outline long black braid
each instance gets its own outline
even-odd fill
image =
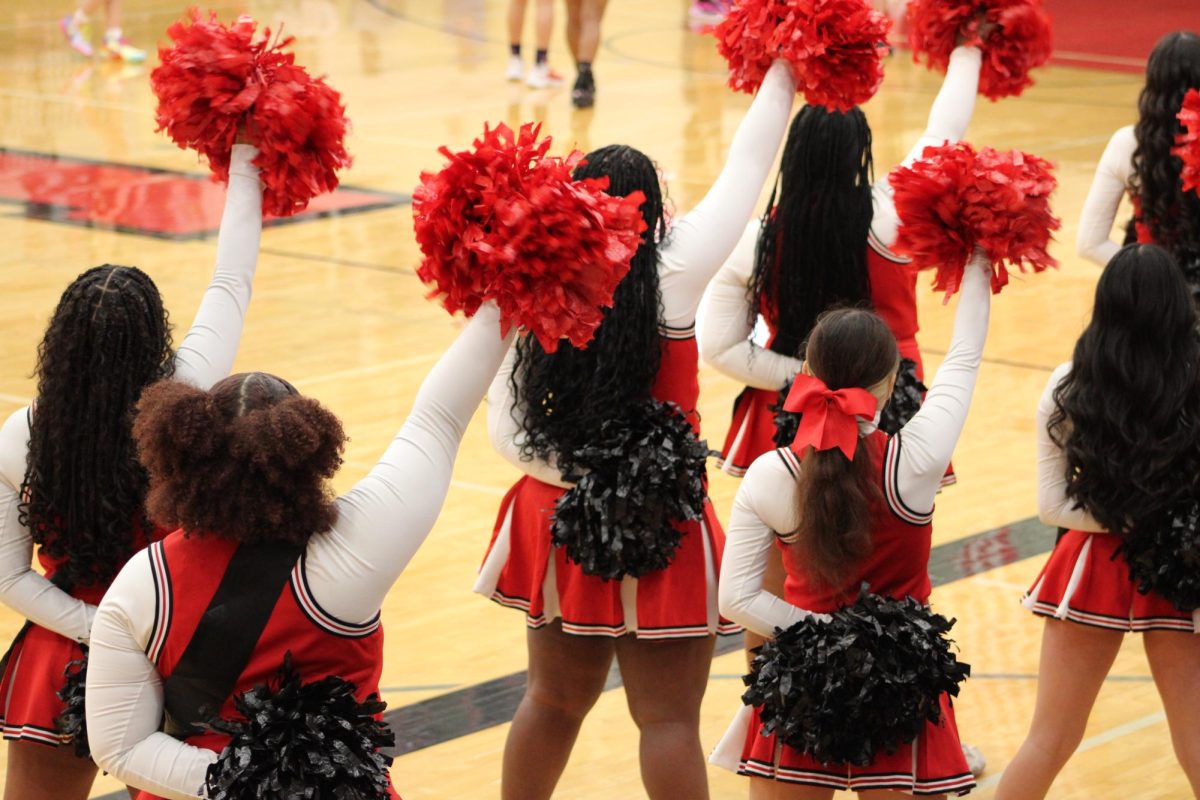
[[[132,527],[147,525],[143,508],[148,476],[138,462],[131,434],[131,413],[144,387],[173,372],[169,321],[158,291],[150,277],[135,267],[105,265],[84,271],[63,293],[39,348],[36,372],[38,380],[19,518],[48,557],[65,559],[60,572],[71,585],[102,583],[112,578],[133,552]]]
[[[1170,251],[1184,269],[1200,270],[1200,196],[1193,192],[1183,192],[1180,177],[1182,161],[1170,153],[1177,134],[1184,132],[1177,118],[1185,93],[1192,88],[1200,89],[1200,38],[1194,33],[1179,31],[1165,35],[1154,48],[1147,64],[1146,83],[1138,99],[1139,118],[1135,128],[1137,146],[1132,159],[1134,168],[1133,189],[1139,198],[1142,222],[1148,227],[1155,243]]]
[[[766,308],[777,331],[770,349],[791,356],[802,356],[800,350],[819,316],[830,308],[841,305],[869,306],[870,286],[866,257],[867,241],[873,216],[871,189],[873,165],[870,128],[862,111],[857,107],[846,113],[831,112],[819,107],[805,105],[792,121],[781,164],[781,169],[762,222],[756,250],[756,262],[749,290],[751,322]]]
[[[587,349],[581,351],[562,341],[555,354],[546,353],[532,336],[523,337],[516,346],[516,359],[511,386],[518,401],[512,413],[527,435],[521,447],[524,458],[556,456],[560,469],[572,467],[563,461],[598,430],[603,420],[622,415],[631,404],[649,397],[661,362],[659,334],[661,300],[658,281],[658,244],[666,234],[662,193],[654,163],[640,151],[624,145],[611,145],[588,154],[587,163],[575,170],[575,178],[609,177],[609,194],[625,196],[640,189],[647,198],[641,210],[648,227],[628,273],[616,290],[614,303]]]

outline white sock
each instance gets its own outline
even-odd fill
[[[119,41],[122,37],[122,29],[119,27],[109,27],[105,33],[105,38],[106,42],[114,42]]]

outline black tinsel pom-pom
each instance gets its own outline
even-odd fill
[[[58,697],[66,705],[55,721],[59,733],[73,743],[75,754],[82,758],[90,758],[90,748],[87,736],[85,705],[85,688],[87,668],[87,647],[83,646],[83,659],[69,662],[65,670],[66,681],[63,687],[58,693]]]
[[[889,435],[894,435],[920,410],[927,388],[916,375],[916,362],[910,359],[901,359],[893,392],[881,413],[878,428]],[[777,447],[788,447],[794,439],[799,425],[800,413],[785,411],[783,407],[792,385],[790,381],[781,389],[777,403],[768,407],[774,414],[776,430],[774,442]]]
[[[1130,576],[1142,594],[1155,592],[1164,597],[1182,611],[1190,612],[1200,608],[1200,503],[1193,502],[1162,515],[1150,522],[1138,525],[1125,536],[1118,552],[1123,554],[1129,566]]]
[[[625,415],[605,421],[587,445],[570,454],[570,463],[580,465],[582,475],[563,475],[576,483],[558,499],[551,529],[553,544],[566,548],[566,556],[586,573],[611,581],[627,575],[640,577],[668,566],[681,540],[680,522],[699,519],[703,511],[705,465],[710,452],[705,442],[700,441],[677,405],[649,400],[634,405]]]
[[[916,375],[916,362],[910,359],[901,359],[900,365],[895,386],[887,404],[882,411],[878,428],[889,435],[895,435],[920,410],[927,388]]]
[[[306,684],[293,668],[289,652],[274,683],[253,688],[235,697],[235,706],[242,719],[214,719],[206,728],[232,737],[206,776],[207,797],[211,800],[244,800],[251,797],[266,800],[385,800],[389,795],[388,769],[393,759],[378,750],[394,745],[394,734],[377,716],[387,706],[374,694],[361,703],[354,698],[355,685],[334,675]]]
[[[829,623],[805,618],[760,647],[745,681],[748,687],[742,698],[747,705],[761,706],[762,734],[777,734],[787,745],[827,764],[869,765],[879,751],[894,753],[901,744],[912,741],[927,723],[940,721],[940,696],[945,691],[957,697],[960,683],[970,674],[970,665],[957,661],[946,634],[954,624],[911,598],[898,601],[868,593],[866,585],[856,603],[837,610]]]

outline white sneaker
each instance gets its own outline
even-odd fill
[[[519,55],[510,55],[505,75],[507,81],[521,81],[524,75],[524,70],[522,61]]]
[[[549,67],[547,63],[540,63],[533,66],[526,80],[527,85],[531,88],[540,89],[558,86],[562,85],[564,81],[563,77]]]

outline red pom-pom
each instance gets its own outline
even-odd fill
[[[960,33],[967,42],[982,47],[983,57],[979,81],[979,92],[992,100],[1021,94],[1033,81],[1029,74],[1031,70],[1046,63],[1052,52],[1051,23],[1039,0],[910,0],[907,10],[909,41],[915,61],[919,62],[923,55],[929,68],[945,71]],[[981,29],[988,29],[987,35],[981,38]]]
[[[611,307],[613,294],[627,272],[647,226],[639,209],[645,198],[640,191],[621,198],[607,195],[608,179],[573,180],[570,173],[583,159],[583,153],[573,152],[565,159],[547,157],[550,137],[538,141],[540,126],[522,125],[518,135],[502,123],[475,141],[473,150],[453,153],[444,147],[439,151],[451,161],[438,173],[424,173],[413,195],[414,227],[424,258],[417,274],[452,314],[460,310],[472,316],[485,299],[498,304],[505,331],[512,325],[530,330],[549,353],[555,351],[562,337],[578,348],[586,345],[603,319],[602,307]]]
[[[887,52],[887,34],[892,22],[883,14],[874,10],[869,0],[739,0],[715,30],[719,51],[728,61],[730,71],[729,86],[736,90],[752,93],[757,90],[774,60],[782,57],[792,64],[798,88],[808,103],[834,110],[846,111],[870,99],[878,89],[883,79],[883,59]]]
[[[1185,95],[1181,109],[1177,116],[1185,131],[1178,135],[1172,153],[1183,161],[1181,176],[1184,191],[1194,190],[1200,194],[1200,89],[1190,89]]]
[[[899,167],[888,176],[894,192],[894,202],[901,224],[893,250],[911,257],[917,269],[936,269],[934,289],[945,292],[947,300],[960,287],[964,268],[976,247],[981,248],[992,265],[992,292],[999,292],[1008,282],[1007,264],[1024,271],[1028,265],[1036,273],[1058,264],[1046,251],[1053,234],[1062,224],[1050,211],[1049,196],[1057,186],[1049,161],[1018,151],[1000,152],[987,147],[977,152],[968,144],[962,142],[925,148],[921,159],[909,167]]]
[[[259,167],[264,185],[263,210],[270,215],[289,216],[305,209],[312,198],[339,185],[336,172],[352,163],[344,145],[347,122],[338,92],[294,63],[294,56],[282,50],[293,41],[290,37],[270,43],[270,30],[256,38],[256,22],[244,15],[228,27],[218,22],[214,13],[205,20],[198,10],[191,11],[190,22],[178,21],[167,30],[174,45],[158,49],[161,63],[151,74],[151,83],[159,102],[156,114],[158,124],[180,148],[192,148],[207,159],[215,178],[227,181],[230,155],[239,127],[244,125],[256,140],[259,153],[254,162]]]

